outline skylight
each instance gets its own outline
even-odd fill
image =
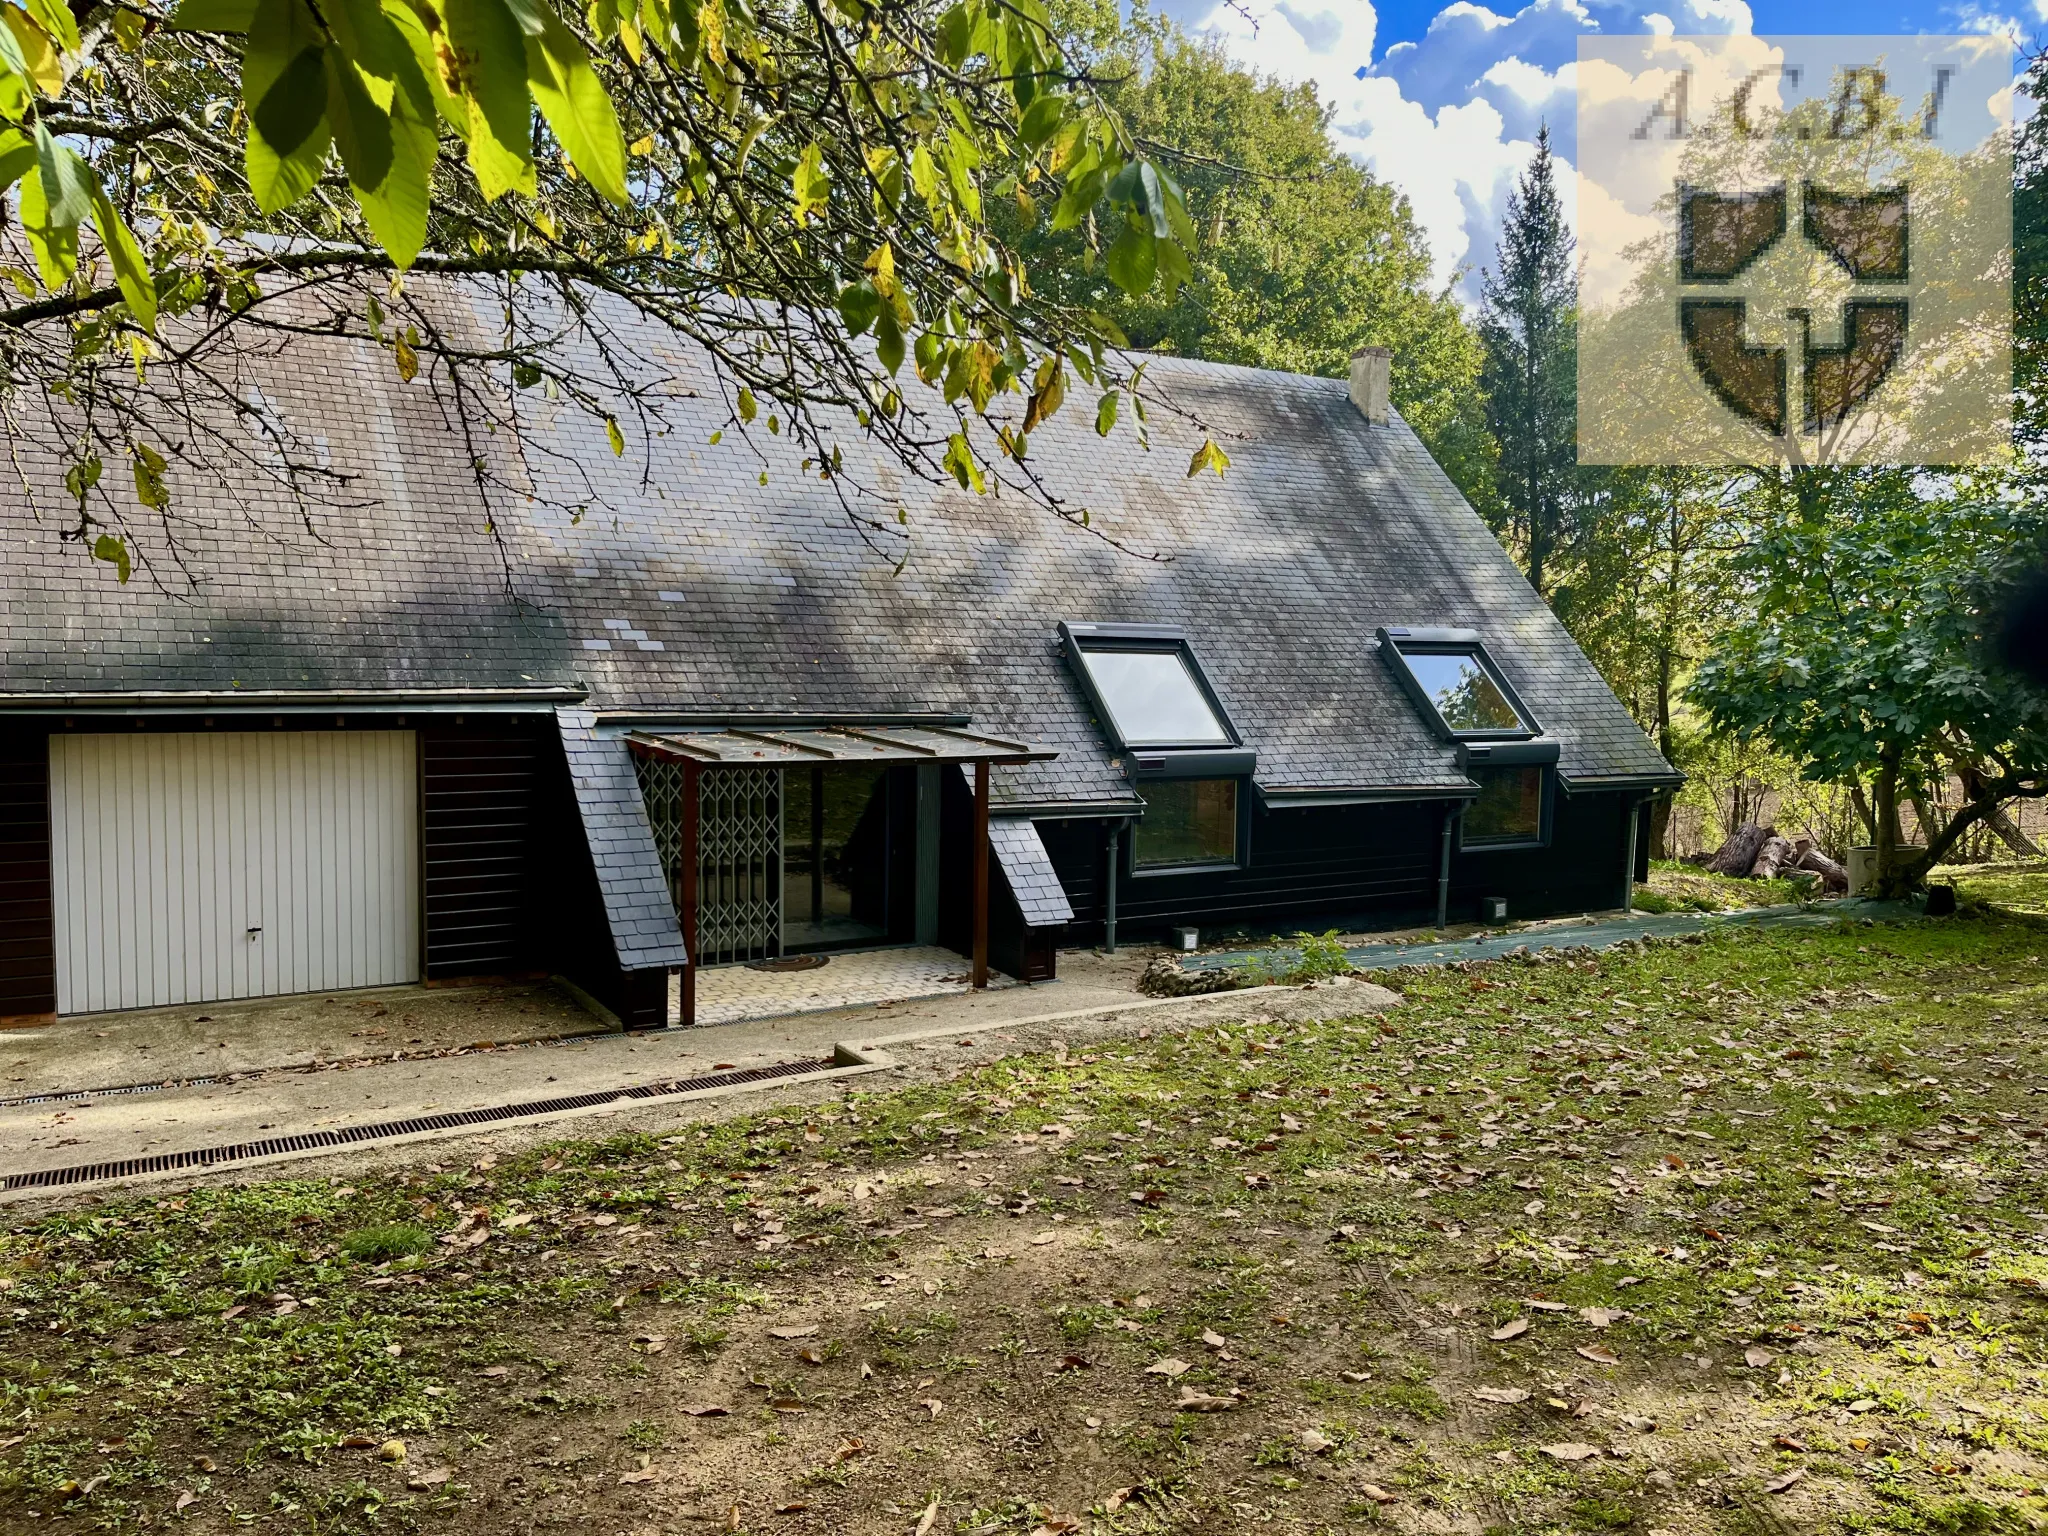
[[[1392,628],[1379,631],[1381,645],[1404,685],[1443,735],[1453,739],[1478,739],[1533,736],[1541,729],[1487,655],[1475,632],[1465,630]]]
[[[1149,626],[1062,625],[1069,652],[1108,730],[1121,748],[1234,748],[1239,742],[1184,638],[1175,630]]]

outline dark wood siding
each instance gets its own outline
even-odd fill
[[[1507,900],[1509,918],[1519,919],[1616,909],[1621,903],[1630,805],[1620,793],[1588,793],[1574,796],[1555,791],[1551,840],[1547,847],[1458,854],[1453,860],[1450,914],[1453,921],[1474,921],[1481,897],[1498,896]]]
[[[1176,925],[1276,927],[1307,926],[1318,920],[1363,924],[1409,917],[1434,905],[1440,807],[1419,804],[1290,810],[1254,809],[1250,817],[1246,867],[1210,873],[1136,877],[1126,864],[1118,879],[1119,939],[1144,940]],[[1039,830],[1076,914],[1069,942],[1099,942],[1104,924],[1105,825],[1098,821],[1063,820],[1039,822]]]
[[[541,898],[536,851],[542,787],[542,751],[548,744],[531,720],[507,716],[499,724],[486,717],[461,724],[431,724],[420,729],[424,967],[427,980],[545,971],[549,959],[534,948],[534,905]]]
[[[0,735],[0,1018],[49,1015],[55,1012],[53,917],[48,806],[48,760],[46,736],[39,730]]]

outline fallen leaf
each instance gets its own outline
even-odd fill
[[[416,1491],[429,1490],[447,1483],[453,1476],[452,1470],[443,1468],[417,1475],[407,1480],[407,1488]]]
[[[1505,1341],[1519,1336],[1527,1331],[1531,1325],[1528,1317],[1517,1317],[1493,1330],[1489,1336],[1493,1341]]]
[[[805,1511],[810,1508],[809,1503],[804,1501],[793,1501],[775,1507],[774,1513],[781,1515],[787,1515]]]
[[[1056,1234],[1046,1231],[1034,1235],[1029,1241],[1034,1245],[1046,1245],[1056,1241]]]
[[[1134,1487],[1124,1487],[1115,1490],[1101,1501],[1101,1508],[1104,1513],[1115,1513],[1131,1501],[1137,1491]]]
[[[1744,1359],[1749,1366],[1755,1368],[1763,1368],[1772,1364],[1777,1357],[1772,1351],[1761,1346],[1753,1345],[1745,1350]]]
[[[500,1379],[510,1376],[510,1368],[503,1365],[494,1365],[481,1370],[480,1375],[487,1378]]]
[[[1806,1469],[1802,1467],[1797,1467],[1766,1481],[1763,1486],[1767,1493],[1777,1494],[1786,1491],[1805,1477]]]
[[[1315,1428],[1310,1428],[1302,1431],[1299,1437],[1302,1447],[1310,1453],[1320,1455],[1334,1448],[1336,1442]]]
[[[1474,1389],[1474,1394],[1479,1400],[1507,1404],[1520,1403],[1527,1400],[1531,1394],[1526,1390],[1518,1388],[1502,1388],[1479,1386]]]
[[[1653,1432],[1659,1427],[1656,1419],[1640,1415],[1624,1415],[1621,1420],[1624,1426],[1638,1433],[1648,1434]]]
[[[375,1437],[363,1434],[357,1433],[344,1436],[339,1443],[342,1448],[358,1449],[372,1448],[379,1444]],[[212,1470],[209,1468],[201,1468],[201,1470]]]
[[[1568,1304],[1554,1301],[1538,1299],[1525,1299],[1522,1304],[1526,1307],[1537,1310],[1560,1313],[1570,1310]]]
[[[1798,1452],[1805,1452],[1808,1448],[1804,1442],[1792,1436],[1784,1435],[1779,1435],[1773,1438],[1773,1447]]]
[[[1163,1357],[1144,1368],[1145,1374],[1157,1374],[1170,1378],[1177,1378],[1191,1368],[1188,1362],[1172,1357]]]
[[[727,1416],[731,1411],[728,1406],[716,1404],[699,1404],[686,1406],[682,1410],[685,1414],[695,1417],[706,1417]]]
[[[814,1323],[805,1325],[788,1325],[775,1327],[768,1330],[770,1337],[787,1340],[811,1336],[819,1332],[819,1325]]]
[[[939,1499],[935,1496],[921,1512],[914,1528],[913,1536],[927,1536],[936,1521],[939,1509]]]
[[[1369,1483],[1360,1483],[1357,1490],[1366,1498],[1377,1504],[1388,1505],[1398,1502],[1398,1496],[1375,1484]]]
[[[1575,1462],[1599,1455],[1598,1447],[1584,1442],[1568,1442],[1540,1447],[1543,1453],[1560,1462]]]
[[[1201,1342],[1210,1349],[1220,1351],[1227,1347],[1228,1339],[1212,1330],[1204,1332],[1201,1337]]]
[[[1371,1379],[1371,1373],[1352,1370],[1342,1370],[1339,1374],[1344,1381],[1351,1383],[1362,1383]]]
[[[1605,1329],[1614,1322],[1627,1316],[1627,1311],[1596,1306],[1589,1306],[1579,1309],[1579,1317],[1597,1329]]]
[[[827,1357],[822,1349],[814,1345],[808,1345],[799,1351],[797,1358],[802,1362],[813,1365],[821,1365],[826,1363]]]
[[[772,1397],[768,1405],[773,1411],[792,1416],[805,1414],[809,1407],[800,1399],[789,1397]]]
[[[1054,1367],[1055,1373],[1091,1368],[1091,1362],[1079,1354],[1070,1353],[1062,1356]]]
[[[942,1401],[935,1398],[921,1400],[921,1406],[927,1410],[931,1419],[936,1420],[942,1413],[944,1406]]]
[[[619,1481],[622,1485],[644,1484],[657,1481],[660,1474],[651,1467],[621,1474]]]
[[[1602,1346],[1577,1346],[1576,1353],[1587,1360],[1604,1365],[1618,1365],[1620,1361],[1618,1356],[1610,1350]]]
[[[1228,1411],[1236,1406],[1236,1400],[1228,1397],[1218,1397],[1201,1391],[1190,1385],[1182,1384],[1175,1406],[1183,1411],[1202,1412],[1215,1412]]]
[[[197,1501],[197,1496],[189,1491],[180,1491],[174,1505],[174,1512],[181,1512]]]
[[[239,1316],[248,1310],[246,1304],[239,1304],[226,1309],[221,1315],[221,1321],[230,1320]]]

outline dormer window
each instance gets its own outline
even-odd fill
[[[1396,627],[1377,631],[1380,649],[1399,680],[1423,714],[1442,737],[1454,741],[1517,740],[1539,735],[1541,728],[1484,649],[1475,630]]]

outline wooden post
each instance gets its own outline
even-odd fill
[[[975,763],[975,794],[973,844],[973,891],[972,984],[975,989],[985,989],[988,983],[990,766],[986,759]]]
[[[695,1024],[695,984],[699,958],[698,908],[699,902],[699,764],[688,761],[683,768],[682,803],[680,809],[681,910],[679,914],[687,961],[682,971],[680,985],[680,1026],[689,1028]]]

